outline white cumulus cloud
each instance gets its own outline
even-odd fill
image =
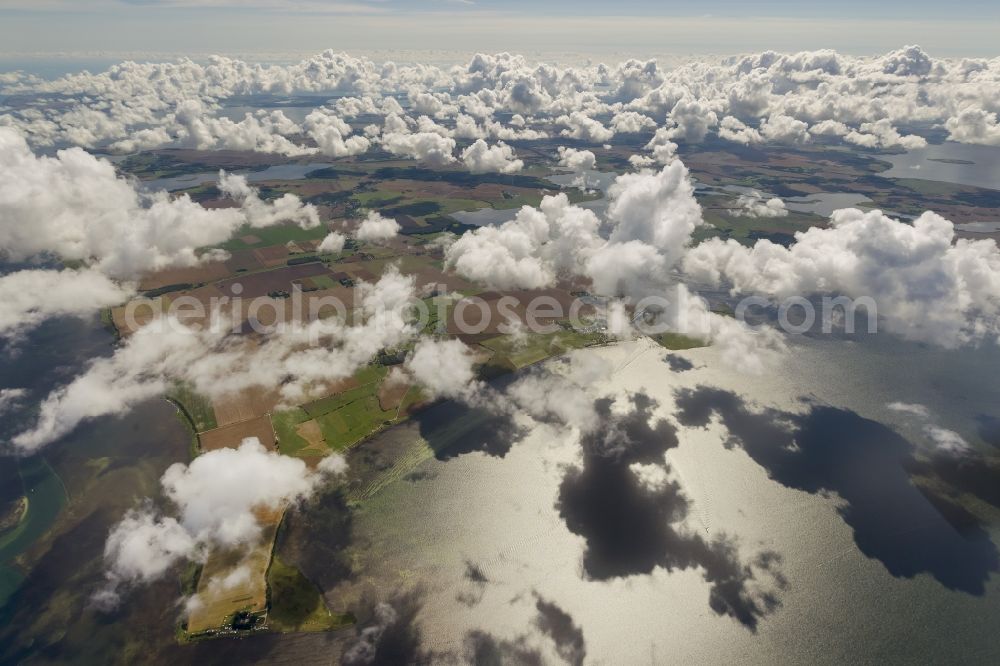
[[[461,155],[463,162],[470,172],[477,173],[495,172],[502,173],[513,173],[521,170],[524,165],[523,160],[517,159],[513,149],[502,141],[490,147],[483,139],[477,139],[474,143],[464,150]]]

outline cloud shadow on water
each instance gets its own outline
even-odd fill
[[[644,482],[630,467],[635,464],[660,465],[669,474],[669,466],[664,465],[664,454],[679,443],[673,426],[666,420],[653,417],[658,403],[644,394],[632,394],[625,413],[613,409],[614,399],[599,399],[594,404],[602,426],[581,436],[582,466],[568,469],[560,485],[557,508],[570,531],[587,540],[582,564],[586,576],[596,581],[651,573],[657,566],[668,570],[702,568],[705,580],[711,584],[709,603],[715,613],[732,617],[754,631],[760,619],[780,605],[773,587],[782,588],[786,583],[777,568],[781,556],[772,552],[762,553],[746,564],[741,561],[735,540],[723,534],[708,540],[685,529],[682,524],[691,504],[676,481],[667,480],[654,484]],[[765,574],[773,585],[767,590],[757,578]]]
[[[501,412],[493,412],[483,407],[471,407],[456,401],[443,401],[418,414],[414,418],[422,437],[434,451],[436,459],[447,460],[473,452],[481,452],[492,457],[504,457],[510,450],[513,444],[525,436],[527,431],[517,425],[509,415]]]
[[[541,666],[551,662],[543,655],[542,644],[549,641],[560,660],[571,666],[582,666],[586,656],[586,646],[582,630],[575,622],[572,616],[555,603],[547,600],[535,593],[535,606],[536,614],[532,622],[532,629],[511,639],[498,637],[481,628],[467,632],[464,643],[464,663],[486,666],[501,666],[507,664],[516,664],[524,666]]]
[[[483,630],[472,630],[465,636],[465,663],[474,664],[478,666],[501,666],[505,664],[517,664],[523,666],[543,666],[545,662],[538,649],[528,645],[524,637],[520,637],[514,640],[510,640],[498,638]]]
[[[997,549],[981,526],[967,522],[958,530],[925,494],[912,481],[908,470],[921,464],[914,458],[914,446],[890,428],[844,409],[812,405],[803,415],[772,409],[751,410],[740,395],[721,389],[703,386],[692,389],[682,389],[677,392],[678,422],[689,427],[707,427],[716,416],[729,432],[728,446],[739,446],[775,480],[785,486],[814,494],[836,493],[843,501],[837,511],[852,530],[860,552],[881,562],[894,577],[909,578],[925,572],[950,589],[982,596],[990,574],[1000,569]]]
[[[383,602],[365,598],[358,612],[358,621],[353,639],[348,642],[339,661],[346,666],[358,665],[373,666],[405,664],[427,664],[438,663],[446,655],[437,655],[424,646],[422,632],[417,621],[417,617],[423,604],[424,592],[418,588],[392,596]]]
[[[477,605],[482,600],[486,586],[491,582],[481,567],[470,560],[466,560],[465,565],[465,571],[463,577],[464,584],[464,589],[457,593],[456,598],[458,602],[470,607]]]
[[[586,656],[586,647],[585,640],[582,630],[574,621],[573,617],[555,603],[536,595],[536,608],[538,614],[533,623],[541,632],[552,640],[560,657],[573,666],[582,666]]]
[[[674,372],[685,372],[694,369],[694,365],[691,361],[676,353],[669,353],[664,356],[663,360],[670,368]]]

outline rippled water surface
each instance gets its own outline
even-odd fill
[[[1000,606],[997,521],[969,531],[954,527],[913,485],[904,467],[933,449],[920,422],[886,406],[892,400],[926,405],[935,424],[954,430],[993,456],[979,426],[996,413],[998,351],[942,352],[876,336],[864,342],[800,340],[780,366],[762,377],[742,377],[727,371],[714,350],[694,350],[680,354],[694,367],[677,373],[664,362],[666,351],[641,341],[598,351],[617,365],[611,388],[645,392],[677,428],[678,445],[665,452],[672,476],[689,502],[666,560],[657,552],[634,554],[668,562],[618,576],[594,566],[595,551],[631,566],[629,558],[584,529],[568,527],[562,487],[583,462],[576,440],[547,427],[498,447],[491,430],[456,436],[451,416],[421,425],[420,434],[427,443],[382,489],[359,503],[353,552],[359,575],[330,594],[344,600],[374,586],[386,599],[404,589],[419,590],[419,623],[429,650],[461,654],[473,636],[491,635],[496,646],[527,641],[543,653],[554,648],[538,631],[538,600],[555,604],[570,616],[584,638],[588,663],[840,662],[861,660],[996,660],[1000,653],[991,628]],[[747,594],[772,594],[778,605],[749,622],[717,612],[710,601],[715,589],[704,573],[711,563],[692,546],[725,537],[737,545],[731,559],[749,566],[764,553],[776,553],[775,565],[744,581]],[[636,550],[663,545],[640,536],[622,536]],[[793,421],[795,437],[786,441],[776,422]],[[595,513],[619,498],[597,495]]]
[[[878,158],[892,163],[893,167],[879,175],[895,178],[915,178],[955,183],[994,189],[1000,189],[1000,147],[945,142],[897,155],[882,155]]]

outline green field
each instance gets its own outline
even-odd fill
[[[319,275],[308,278],[321,289],[326,289],[340,286],[338,282],[328,275]]]
[[[336,410],[318,417],[317,420],[326,442],[334,450],[344,450],[378,430],[382,426],[395,420],[395,411],[382,411],[376,396],[368,395],[351,402]]]
[[[216,246],[221,249],[232,251],[251,248],[259,248],[276,245],[283,245],[291,241],[320,240],[326,236],[329,232],[326,225],[322,224],[310,229],[304,229],[293,223],[285,223],[259,228],[245,226],[235,232],[229,240]],[[255,236],[261,241],[249,245],[240,239],[244,236]]]
[[[390,217],[402,215],[409,215],[418,220],[423,220],[429,216],[442,215],[464,210],[475,210],[494,206],[493,202],[477,199],[471,199],[440,197],[410,197],[397,191],[376,189],[375,191],[355,193],[352,198],[362,207],[372,209],[378,209],[380,213]]]
[[[185,384],[177,384],[168,392],[167,397],[176,404],[197,432],[202,432],[213,429],[218,426],[210,399],[195,392],[193,388]]]
[[[371,208],[376,208],[395,204],[403,200],[404,197],[399,193],[391,190],[382,191],[377,190],[357,192],[350,196],[360,206]]]
[[[388,371],[384,366],[372,365],[360,370],[354,377],[361,385],[298,407],[273,413],[272,420],[283,453],[290,455],[302,453],[310,444],[296,432],[296,427],[314,418],[326,444],[331,450],[340,451],[348,448],[378,430],[387,422],[395,422],[397,414],[395,410],[387,411],[382,410],[377,397],[379,388]]]
[[[650,336],[652,339],[665,348],[671,350],[684,350],[708,346],[705,341],[678,333],[670,332]]]
[[[520,344],[509,336],[500,336],[486,340],[479,344],[495,353],[490,364],[503,366],[505,360],[509,362],[515,370],[563,353],[569,350],[589,346],[603,342],[606,337],[601,333],[587,333],[565,330],[561,330],[550,334],[533,334]]]
[[[308,442],[301,438],[295,430],[296,426],[309,420],[309,416],[299,407],[273,412],[271,418],[281,453],[285,455],[294,455],[308,446]]]
[[[351,613],[332,613],[327,607],[319,589],[296,568],[287,564],[276,555],[272,558],[267,576],[269,605],[268,625],[275,630],[303,632],[332,630],[352,624],[356,621]]]

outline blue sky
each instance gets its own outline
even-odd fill
[[[328,48],[351,51],[434,50],[459,51],[519,51],[527,53],[578,52],[604,57],[618,55],[733,53],[766,49],[789,50],[830,47],[849,53],[877,53],[915,42],[937,55],[1000,56],[995,37],[1000,33],[1000,2],[980,0],[959,2],[840,0],[832,4],[786,0],[748,1],[720,0],[650,2],[639,0],[592,1],[585,0],[0,0],[0,51],[7,53],[45,52],[266,53],[308,52]]]

